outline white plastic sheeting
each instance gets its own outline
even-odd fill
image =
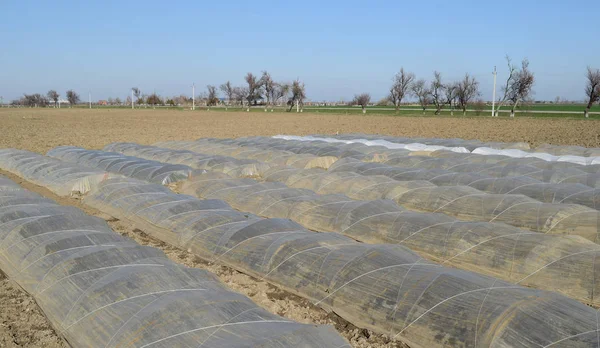
[[[347,144],[356,143],[361,143],[370,146],[382,146],[391,149],[405,149],[411,151],[432,151],[445,150],[462,153],[469,153],[469,150],[463,147],[451,147],[436,145],[428,145],[420,143],[406,143],[408,144],[390,142],[386,140],[377,140],[359,139],[345,140],[327,137],[300,136],[286,135],[277,135],[272,138],[279,139],[290,140],[311,141],[315,140],[333,143],[343,143]]]
[[[318,135],[314,134],[315,137],[333,137],[337,139],[342,139],[346,140],[350,139],[363,138],[370,140],[385,140],[397,143],[408,143],[413,142],[422,143],[428,145],[438,145],[450,147],[465,147],[471,151],[476,148],[481,147],[489,147],[497,149],[513,149],[530,150],[530,145],[525,142],[515,142],[511,143],[503,142],[485,142],[477,140],[454,138],[439,138],[417,137],[411,137],[389,136],[378,134],[347,133],[349,134],[327,135]]]

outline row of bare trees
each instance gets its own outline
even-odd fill
[[[235,86],[229,81],[217,87],[213,85],[207,85],[206,93],[202,93],[197,99],[209,107],[221,104],[221,100],[219,97],[219,89],[223,94],[225,98],[223,103],[226,108],[233,105],[237,105],[249,111],[251,106],[263,105],[266,112],[269,108],[273,111],[274,105],[288,104],[290,112],[295,105],[297,111],[302,112],[305,98],[306,100],[305,86],[300,80],[296,80],[291,83],[274,81],[269,73],[264,71],[260,77],[249,72],[244,79],[246,84],[242,86]],[[184,105],[192,102],[192,99],[183,95],[167,99],[163,101],[158,95],[154,94],[148,96],[141,93],[139,88],[133,86],[132,91],[134,99],[128,97],[127,104],[135,103],[139,106],[146,105]]]
[[[32,94],[25,94],[20,98],[12,101],[11,104],[16,105],[31,107],[48,107],[52,101],[54,107],[60,106],[59,102],[60,94],[54,90],[50,90],[44,95],[38,93]],[[66,92],[67,101],[68,100],[71,106],[79,103],[80,99],[79,95],[71,89]]]
[[[298,79],[291,83],[285,82],[276,82],[267,71],[264,71],[260,77],[250,72],[244,78],[246,86],[233,86],[229,80],[219,87],[226,97],[225,106],[238,105],[245,107],[248,112],[251,106],[256,105],[261,101],[264,107],[265,113],[270,108],[272,112],[275,105],[287,104],[290,112],[295,105],[297,112],[302,112],[305,98],[306,100],[305,85]],[[216,90],[214,86],[208,85],[208,100],[218,101]]]
[[[401,103],[409,96],[413,96],[418,102],[422,109],[424,114],[428,105],[435,106],[435,114],[438,115],[444,107],[448,106],[453,116],[455,106],[460,108],[465,116],[468,107],[481,95],[479,91],[479,82],[467,73],[460,81],[444,83],[440,72],[434,71],[434,78],[429,84],[423,79],[417,80],[414,74],[401,69],[393,78],[393,82],[388,95],[384,103],[391,102],[399,112]],[[497,106],[493,116],[498,116],[499,110],[505,106],[510,106],[510,116],[514,118],[516,109],[523,103],[532,100],[535,77],[529,68],[529,63],[528,59],[523,59],[520,66],[514,65],[510,57],[506,55],[506,60],[509,73],[505,83],[501,90],[501,96],[497,101]],[[600,70],[587,67],[585,92],[587,104],[584,113],[585,117],[589,118],[589,112],[594,103],[600,102]],[[371,96],[366,92],[355,96],[350,104],[361,106],[364,114],[366,112],[366,108],[371,102]],[[482,110],[484,105],[482,100],[476,100],[474,107],[479,114]]]
[[[451,82],[442,82],[442,73],[434,71],[432,80],[428,83],[423,79],[416,79],[416,75],[402,68],[393,78],[393,83],[389,90],[387,99],[395,108],[398,112],[401,104],[409,95],[415,98],[425,114],[426,108],[432,104],[435,108],[435,114],[439,115],[444,107],[448,107],[452,116],[455,108],[460,108],[465,116],[467,109],[481,94],[479,90],[479,82],[467,72],[462,80]],[[529,63],[527,59],[523,60],[520,68],[512,64],[511,58],[507,56],[506,58],[509,70],[509,75],[502,90],[502,96],[498,101],[498,110],[505,105],[511,105],[511,117],[514,117],[515,109],[523,102],[530,99],[535,78],[533,74],[529,69]],[[365,93],[354,96],[353,104],[361,106],[364,114],[366,111],[366,107],[370,102],[370,94]],[[600,73],[588,70],[588,79],[598,81],[588,89],[592,91],[597,91],[600,87],[593,87],[600,85]],[[594,104],[592,99],[597,100],[598,96],[593,97],[594,93],[585,90],[590,97],[590,103]],[[477,101],[478,105],[484,102]]]
[[[444,108],[448,108],[452,116],[458,107],[465,115],[470,104],[477,110],[483,102],[477,99],[481,94],[479,90],[479,82],[472,76],[467,73],[461,80],[448,82],[443,81],[441,72],[434,71],[432,80],[428,82],[424,79],[417,79],[415,74],[402,68],[392,79],[392,84],[384,103],[391,103],[398,112],[401,104],[409,97],[413,97],[418,103],[425,114],[427,107],[434,106],[435,114],[439,115]],[[237,105],[249,111],[251,106],[264,105],[264,110],[273,109],[275,105],[289,105],[289,112],[295,107],[297,112],[302,112],[306,95],[304,83],[297,79],[292,82],[276,82],[266,70],[259,76],[249,72],[244,78],[245,84],[241,86],[233,86],[229,80],[220,86],[208,85],[206,91],[200,98],[208,107],[222,104],[226,107]],[[500,97],[496,100],[497,106],[494,116],[504,107],[510,107],[510,116],[515,117],[515,109],[532,98],[535,77],[529,68],[529,61],[524,58],[519,66],[513,64],[511,58],[507,56],[508,76],[501,89]],[[190,103],[193,99],[183,95],[163,99],[155,93],[148,95],[142,94],[140,88],[132,87],[133,98],[128,96],[125,105],[184,105]],[[587,80],[585,90],[587,104],[584,113],[585,117],[589,117],[589,112],[594,103],[600,102],[600,70],[588,67],[586,76]],[[60,95],[57,91],[51,90],[44,94],[26,94],[12,104],[34,107],[45,107],[53,103],[54,107],[59,106]],[[362,106],[363,114],[371,103],[371,94],[363,93],[355,96],[350,104]],[[80,96],[70,89],[65,95],[71,106],[80,102]],[[121,99],[108,98],[108,105],[122,105]],[[219,90],[224,96],[224,102],[219,97]]]
[[[455,106],[459,106],[463,110],[463,114],[466,114],[468,105],[480,94],[479,89],[479,82],[468,74],[461,80],[456,82],[444,83],[440,72],[434,71],[434,78],[429,84],[423,79],[416,79],[415,74],[407,71],[403,67],[393,78],[393,83],[389,90],[389,94],[387,100],[392,103],[398,112],[401,104],[407,97],[412,96],[417,100],[422,109],[424,115],[428,105],[434,105],[436,110],[434,114],[438,115],[447,104],[453,114]],[[366,107],[370,102],[371,98],[368,93],[364,93],[355,96],[351,104],[362,106],[363,113],[366,113]]]
[[[397,111],[404,97],[411,95],[416,98],[424,113],[429,105],[435,106],[435,114],[439,115],[444,107],[448,106],[452,115],[456,106],[461,108],[465,116],[467,108],[474,99],[480,95],[479,88],[479,82],[467,73],[464,78],[458,81],[445,83],[442,80],[442,74],[435,70],[433,74],[433,79],[429,84],[423,79],[416,80],[415,74],[406,71],[402,68],[399,73],[394,76],[392,85],[390,91],[389,98],[394,104]]]

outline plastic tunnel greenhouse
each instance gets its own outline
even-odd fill
[[[453,152],[478,154],[483,155],[499,155],[517,158],[537,158],[546,161],[567,162],[586,165],[600,164],[600,148],[586,148],[566,146],[545,145],[533,150],[528,149],[525,143],[523,147],[516,143],[481,143],[479,147],[475,142],[459,139],[438,139],[404,138],[376,135],[344,135],[300,136],[279,135],[274,137],[287,140],[316,141],[330,143],[361,144],[372,146],[380,146],[392,149],[407,149],[411,151],[425,151],[448,150]]]
[[[212,274],[204,270],[192,269],[172,263],[159,249],[142,246],[112,231],[103,220],[89,216],[78,209],[60,205],[22,188],[0,175],[0,269],[32,295],[57,332],[73,347],[256,347],[300,346],[305,347],[340,347],[349,345],[329,327],[305,325],[272,314],[254,304],[249,298],[228,289]],[[37,183],[55,186],[55,174],[42,173]],[[21,166],[18,172],[31,173],[24,167],[33,167],[35,161]],[[78,172],[80,178],[90,171],[80,168]],[[72,188],[66,181],[61,193]]]
[[[103,181],[83,199],[85,203],[115,217],[129,221],[156,238],[190,251],[203,258],[228,265],[294,292],[325,308],[329,308],[359,326],[390,334],[416,347],[468,346],[479,347],[592,347],[599,343],[596,310],[571,299],[554,293],[522,287],[490,277],[442,266],[425,260],[403,246],[362,244],[336,233],[319,233],[308,231],[296,223],[283,219],[267,219],[234,210],[221,200],[200,200],[189,196],[172,193],[165,187],[127,178],[116,178]],[[26,169],[17,165],[13,172],[22,172]]]
[[[393,167],[375,163],[367,163],[351,158],[345,158],[334,163],[328,172],[318,175],[312,172],[305,172],[312,183],[310,188],[321,193],[343,193],[358,199],[391,199],[405,208],[418,211],[443,213],[466,221],[477,221],[500,222],[542,233],[565,234],[579,235],[593,241],[599,241],[600,225],[600,211],[582,205],[563,203],[544,203],[529,197],[517,194],[489,194],[468,186],[455,186],[439,187],[430,182],[411,180],[403,182],[379,177],[370,179],[361,174],[374,174],[391,176],[395,180],[397,170]],[[147,155],[148,147],[138,145],[137,149],[131,144],[127,154],[153,159],[158,159]],[[193,148],[197,151],[202,151],[190,141],[165,144],[173,148]],[[352,184],[356,188],[354,195],[347,191]],[[350,175],[336,172],[356,172]],[[109,146],[107,148],[118,148],[118,144]],[[163,149],[163,160],[168,158]],[[592,205],[596,204],[594,195]],[[323,191],[322,186],[328,188]]]
[[[396,179],[405,181],[425,179],[439,186],[447,186],[466,185],[490,193],[504,194],[508,193],[524,195],[546,203],[569,203],[583,205],[596,209],[600,207],[600,189],[579,183],[547,183],[529,176],[519,176],[497,177],[473,172],[455,172],[445,169],[427,168],[437,159],[429,157],[420,157],[415,160],[421,163],[424,168],[408,167],[391,167],[375,166],[379,172],[385,167],[388,176],[392,176]],[[242,144],[251,144],[245,147],[245,151],[236,151],[243,155],[250,151],[263,152],[268,148],[275,152],[281,152],[281,148],[304,153],[308,151],[316,155],[327,154],[334,155],[344,158],[349,157],[369,162],[384,162],[383,158],[395,158],[402,156],[411,160],[406,151],[386,150],[382,152],[367,152],[371,155],[366,159],[363,152],[343,149],[349,146],[355,149],[366,150],[372,150],[372,147],[359,144],[343,145],[336,147],[325,143],[320,146],[301,144],[306,142],[292,141],[294,145],[278,139],[260,138],[258,147],[254,147],[256,140],[232,139],[222,140],[204,139],[195,143],[187,142],[186,149],[192,146],[198,151],[224,153],[234,152],[231,143]],[[593,175],[596,171],[600,172],[600,166],[580,166],[565,162],[548,162],[537,159],[532,164],[541,169],[548,169],[575,168],[579,171],[586,171]],[[503,161],[531,161],[531,159],[516,159],[503,156],[489,156],[458,154],[447,152],[436,152],[432,154],[447,155],[451,154],[453,159],[457,156],[468,156],[468,161],[477,163],[487,159],[497,158],[489,163],[496,163]],[[176,147],[168,143],[164,143],[174,148],[180,148],[184,143],[179,141]],[[452,164],[458,164],[454,159]],[[266,149],[259,150],[262,146]]]
[[[556,291],[586,303],[600,305],[600,301],[593,296],[600,288],[595,279],[595,262],[600,246],[581,238],[554,236],[531,233],[510,226],[495,223],[458,221],[441,214],[425,214],[406,211],[389,201],[369,199],[377,189],[358,190],[352,185],[332,185],[317,178],[328,173],[320,172],[316,179],[311,173],[316,170],[282,169],[275,173],[282,181],[297,183],[290,188],[280,183],[259,183],[251,179],[234,179],[225,174],[213,172],[195,177],[183,185],[183,192],[207,199],[222,199],[236,209],[271,218],[288,218],[312,230],[342,233],[361,242],[400,244],[406,246],[427,258],[460,268],[499,277],[506,280],[542,289]],[[338,187],[340,193],[344,187],[348,187],[352,196],[360,196],[359,192],[364,192],[363,201],[353,200],[341,195],[320,195],[308,190],[311,186],[328,188]],[[83,158],[87,157],[85,150],[79,149],[78,154]],[[352,183],[352,177],[347,177],[345,182]],[[109,157],[115,154],[105,153]]]
[[[52,157],[58,157],[53,154],[60,154],[62,160],[69,162],[85,161],[85,166],[94,167],[110,172],[117,172],[126,176],[164,185],[184,179],[192,174],[192,170],[189,166],[177,164],[168,164],[152,161],[145,161],[141,164],[136,157],[123,156],[122,154],[112,153],[101,151],[86,150],[81,148],[70,146],[61,146],[50,151],[48,155]]]
[[[556,183],[579,183],[593,187],[600,185],[600,162],[592,165],[579,165],[574,163],[557,161],[551,162],[536,158],[514,158],[503,156],[463,153],[441,150],[429,152],[429,157],[413,156],[420,152],[412,152],[405,149],[389,149],[378,146],[368,146],[358,143],[349,144],[341,143],[330,143],[321,141],[289,140],[261,137],[230,140],[201,139],[196,143],[205,145],[217,141],[225,145],[242,144],[246,146],[256,146],[299,153],[326,154],[341,157],[349,157],[342,154],[351,149],[355,158],[367,161],[382,162],[409,168],[419,162],[426,161],[424,169],[445,169],[452,166],[452,171],[473,172],[499,177],[523,175],[545,182]],[[361,157],[357,157],[357,153],[367,153]],[[338,148],[338,152],[331,152],[334,147]],[[449,158],[434,158],[442,155]]]

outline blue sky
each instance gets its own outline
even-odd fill
[[[92,91],[93,99],[127,96],[132,85],[164,95],[190,94],[192,81],[200,91],[208,84],[218,85],[228,80],[241,85],[245,73],[266,70],[277,80],[289,81],[299,77],[306,84],[308,97],[314,100],[350,100],[355,93],[369,92],[375,100],[385,96],[392,77],[401,67],[413,72],[420,78],[430,79],[434,70],[440,71],[446,81],[458,79],[468,71],[480,81],[483,99],[491,99],[493,66],[498,65],[499,85],[506,76],[504,55],[509,54],[516,63],[526,56],[537,79],[534,89],[536,99],[553,99],[557,96],[570,99],[583,99],[584,75],[587,64],[600,69],[600,48],[596,23],[597,0],[550,1],[399,1],[228,1],[55,1],[1,0],[0,5],[0,94],[6,101],[27,93],[43,93],[54,88],[64,96],[65,91],[72,88],[87,98],[88,89]]]

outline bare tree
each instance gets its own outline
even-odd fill
[[[245,87],[235,87],[233,88],[233,92],[234,100],[243,108],[244,106],[244,101],[247,100],[248,96],[248,89]],[[249,112],[249,106],[248,108],[247,112],[248,110]]]
[[[498,100],[498,104],[494,116],[498,116],[500,108],[508,101],[510,87],[514,78],[514,76],[517,71],[516,66],[512,64],[511,58],[507,54],[504,59],[506,59],[509,73],[505,84],[502,88],[503,93],[501,98]]]
[[[140,101],[141,93],[140,89],[136,87],[133,87],[132,90],[137,101],[139,105],[141,105]]]
[[[77,104],[80,100],[80,98],[78,94],[72,90],[68,90],[66,93],[67,99],[69,102],[71,107]]]
[[[143,105],[144,105],[144,108],[147,108],[147,104],[148,96],[147,94],[141,94],[138,98],[137,96],[137,101],[140,106]]]
[[[290,108],[287,112],[291,111],[294,105],[296,106],[296,112],[302,112],[303,110],[304,101],[306,97],[305,92],[305,85],[297,79],[297,80],[293,81],[291,88],[291,96],[288,102]]]
[[[262,89],[262,79],[256,78],[258,77],[252,74],[253,73],[248,73],[245,78],[245,80],[248,86],[247,88],[248,92],[247,98],[248,104],[248,112],[252,104],[256,105],[257,100],[262,98],[261,87]]]
[[[132,104],[132,100],[131,96],[127,96],[125,104],[127,105],[131,105]]]
[[[263,87],[264,88],[266,101],[264,107],[264,111],[267,112],[268,107],[273,103],[273,99],[275,90],[275,86],[276,84],[273,80],[270,75],[267,71],[263,71],[260,83]]]
[[[458,84],[457,82],[453,82],[448,84],[444,86],[444,93],[446,101],[446,102],[449,106],[452,117],[454,114],[454,108],[457,103],[457,98]]]
[[[370,102],[371,98],[370,94],[366,93],[361,93],[363,94],[355,95],[352,103],[355,105],[360,105],[362,109],[363,114],[367,113],[366,112],[366,108]]]
[[[496,117],[500,108],[508,102],[511,102],[511,117],[514,117],[515,111],[519,104],[521,102],[529,99],[532,93],[532,89],[534,82],[534,75],[529,69],[529,62],[527,59],[523,59],[521,65],[521,69],[519,69],[514,65],[513,65],[510,57],[506,56],[509,73],[508,77],[506,81],[506,85],[502,88],[503,92],[503,97],[499,100],[498,107],[496,110]]]
[[[216,106],[219,100],[218,98],[217,89],[216,87],[212,85],[208,85],[207,88],[208,93],[207,98],[207,106]]]
[[[234,88],[231,84],[230,81],[225,82],[227,83],[221,85],[220,88],[221,91],[226,95],[227,99],[227,104],[225,105],[230,105],[232,101],[234,98]]]
[[[589,116],[589,111],[595,102],[600,101],[600,69],[595,70],[588,66],[587,69],[587,82],[585,90],[586,96],[588,99],[588,103],[584,112],[584,115],[587,119]]]
[[[44,107],[48,106],[49,102],[49,99],[42,95],[38,93],[34,94],[30,94],[32,95],[25,94],[22,98],[22,104],[26,106],[33,107]]]
[[[431,91],[426,87],[426,83],[424,79],[420,79],[411,84],[411,93],[417,98],[420,105],[423,111],[423,114],[425,114],[426,108],[431,102]]]
[[[480,95],[479,88],[479,83],[472,77],[467,73],[463,79],[458,84],[456,93],[458,102],[463,112],[463,116],[467,115],[466,114],[467,107],[471,100],[476,97]]]
[[[156,105],[162,105],[163,103],[162,98],[158,95],[155,93],[154,93],[144,98],[146,99],[146,103],[152,105],[152,106],[154,109]]]
[[[121,99],[118,97],[114,100],[114,102],[115,104],[120,106],[122,103]]]
[[[410,86],[416,77],[413,73],[407,72],[402,68],[401,68],[399,73],[394,76],[393,81],[392,87],[390,89],[389,99],[394,105],[397,112],[404,97],[410,92]]]
[[[511,108],[511,117],[514,117],[515,113],[515,110],[518,106],[520,102],[527,101],[530,97],[532,93],[532,88],[535,80],[533,73],[529,69],[529,63],[527,59],[523,59],[521,69],[513,74],[513,81],[509,87],[508,100],[512,103]]]
[[[432,101],[436,108],[435,115],[439,115],[446,101],[444,93],[444,85],[441,78],[441,73],[437,71],[434,71],[434,79],[431,83],[430,92],[431,90],[431,97]]]
[[[198,105],[208,106],[208,94],[205,92],[201,92],[196,96],[195,97],[196,105],[200,106]]]
[[[179,105],[185,105],[191,102],[192,100],[192,98],[187,96],[187,95],[182,94],[178,96],[176,96],[172,98],[175,103]]]
[[[387,96],[382,98],[375,104],[378,106],[388,106],[390,102],[389,97],[390,96]]]
[[[58,103],[59,97],[59,96],[58,92],[54,90],[51,90],[47,92],[47,98],[50,100],[54,101],[54,107],[56,108]]]
[[[485,109],[485,103],[483,100],[479,99],[478,99],[474,102],[473,107],[476,116],[481,116]]]
[[[283,100],[287,99],[291,89],[291,85],[288,83],[276,83],[274,89],[272,97],[273,104],[275,104],[279,105],[280,101]],[[271,108],[272,113],[273,112],[273,108]]]

